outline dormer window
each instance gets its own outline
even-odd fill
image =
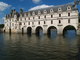
[[[39,16],[41,13],[39,10],[38,12]]]
[[[46,14],[47,12],[45,9],[43,13]]]
[[[50,13],[53,13],[53,9],[50,9]]]
[[[35,13],[35,12],[33,12],[32,14],[34,17]]]
[[[60,8],[58,8],[58,11],[62,11],[62,9]]]
[[[67,10],[71,10],[71,7],[69,6],[68,5]]]

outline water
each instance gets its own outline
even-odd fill
[[[71,31],[71,35],[67,32],[68,33],[64,36],[60,36],[51,34],[54,36],[49,37],[46,35],[35,36],[37,35],[28,36],[27,34],[11,34],[11,35],[4,33],[0,33],[0,60],[80,60],[80,37],[73,34],[72,33]]]

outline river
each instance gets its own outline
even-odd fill
[[[14,34],[0,33],[0,60],[80,60],[80,36],[75,35],[71,33],[69,34],[64,35],[66,36],[58,35],[57,36],[53,34],[52,36],[48,37],[47,35],[43,35],[37,36],[34,34],[33,34],[30,36],[26,34]]]

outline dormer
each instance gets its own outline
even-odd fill
[[[53,9],[50,9],[50,13],[53,13],[54,12]]]
[[[33,17],[35,14],[34,10],[32,13]]]
[[[47,11],[45,10],[42,12],[45,14],[47,14]]]
[[[60,8],[59,6],[58,11],[62,11],[61,6]]]
[[[41,13],[41,11],[38,11],[38,15],[42,14]]]
[[[71,10],[71,6],[67,6],[67,10]]]

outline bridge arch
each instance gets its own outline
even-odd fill
[[[54,26],[50,26],[47,30],[47,35],[50,36],[52,32],[55,32],[57,35],[57,28]]]
[[[71,25],[67,25],[69,26],[64,27],[63,31],[63,35],[66,34],[67,31],[70,30],[74,30],[76,35],[77,32],[75,31],[77,31],[75,27]]]
[[[29,27],[27,29],[27,34],[31,35],[32,33],[32,29],[33,28]]]
[[[43,28],[41,26],[37,26],[39,27],[36,27],[35,33],[37,34],[35,35],[41,35],[39,34],[43,33]]]

